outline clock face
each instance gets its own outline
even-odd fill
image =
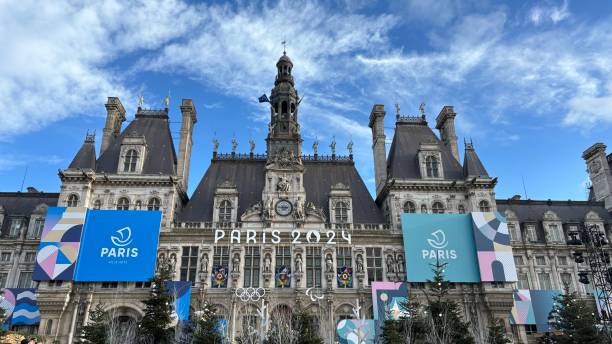
[[[279,200],[276,204],[275,209],[277,214],[281,216],[286,216],[292,213],[293,207],[291,203],[287,200]]]

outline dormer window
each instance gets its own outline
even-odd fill
[[[337,202],[334,209],[336,223],[344,223],[348,222],[348,208],[345,202]]]
[[[117,210],[129,210],[129,199],[125,197],[120,197],[117,203]]]
[[[232,205],[230,201],[226,200],[225,200],[221,202],[219,209],[219,222],[224,223],[231,222],[232,209]]]
[[[445,211],[444,205],[440,202],[434,202],[432,205],[432,213],[437,214],[443,214]]]
[[[425,158],[426,169],[427,173],[427,177],[434,178],[438,178],[439,176],[439,162],[437,158],[438,157],[432,156],[430,155]]]
[[[124,160],[124,167],[123,171],[126,172],[136,172],[137,165],[138,159],[138,152],[133,149],[129,149],[127,153]]]
[[[75,194],[71,194],[68,198],[67,201],[67,206],[70,207],[77,207],[79,202],[79,196]]]
[[[152,211],[156,211],[160,209],[160,202],[159,198],[154,197],[150,199],[147,206],[147,210]]]
[[[404,213],[416,213],[416,206],[413,202],[409,201],[408,201],[404,203],[403,209]]]
[[[488,201],[484,200],[483,200],[479,202],[479,211],[482,212],[490,212],[491,210],[490,206]]]

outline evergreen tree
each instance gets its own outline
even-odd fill
[[[152,284],[151,294],[149,299],[142,301],[145,305],[144,315],[139,324],[139,337],[144,340],[149,340],[157,344],[169,343],[173,337],[173,329],[170,328],[172,307],[172,296],[168,293],[164,282],[170,280],[170,273],[168,269],[163,269],[151,280]]]
[[[564,294],[557,296],[549,317],[554,323],[554,328],[555,332],[552,336],[556,343],[563,344],[595,344],[605,341],[596,326],[596,319],[593,314],[594,310],[585,300],[581,300],[575,292],[570,292],[569,288],[566,284]]]
[[[401,335],[401,325],[399,321],[395,320],[384,320],[382,331],[380,337],[382,344],[404,344],[404,339]]]
[[[428,280],[432,285],[431,289],[426,295],[428,302],[426,307],[428,314],[428,336],[431,341],[441,344],[453,343],[454,344],[474,344],[475,342],[469,331],[469,324],[463,320],[459,310],[459,305],[448,297],[450,283],[444,277],[444,269],[448,263],[437,262],[431,265],[434,276],[433,280]]]
[[[507,344],[511,343],[510,339],[506,335],[506,330],[502,320],[500,319],[493,319],[489,325],[487,339],[487,344]]]
[[[89,322],[83,326],[81,338],[84,343],[91,344],[106,344],[107,336],[108,322],[109,324],[108,313],[104,310],[104,306],[101,304],[97,304],[94,310],[90,312],[89,317]]]
[[[197,320],[191,344],[217,344],[222,342],[222,338],[217,327],[216,310],[215,306],[211,304],[205,299],[200,306],[200,313]]]
[[[303,310],[299,310],[295,315],[294,319],[294,323],[293,327],[297,330],[298,334],[298,344],[323,344],[323,341],[319,335],[318,326],[316,326],[314,316],[310,314]]]

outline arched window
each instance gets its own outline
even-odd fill
[[[79,196],[75,194],[71,194],[68,198],[67,201],[67,206],[70,207],[77,207],[79,202]]]
[[[490,212],[490,206],[488,201],[484,200],[483,200],[479,202],[479,211],[482,212]]]
[[[230,201],[226,200],[225,200],[223,201],[222,201],[219,207],[219,222],[231,222],[232,209],[232,205]]]
[[[347,206],[345,202],[337,202],[335,206],[334,212],[335,214],[335,219],[336,223],[344,223],[348,222],[348,210]]]
[[[46,335],[51,335],[52,333],[53,325],[53,321],[52,319],[48,319],[46,323],[45,332]]]
[[[281,111],[282,109],[281,113],[285,114],[286,112],[287,114],[288,106],[286,101],[283,101],[281,104]]]
[[[432,206],[432,213],[437,214],[443,214],[445,210],[444,207],[444,205],[440,202],[434,202]]]
[[[425,159],[427,177],[431,177],[435,178],[439,177],[439,163],[437,158],[433,156],[427,156]]]
[[[464,205],[460,204],[458,207],[458,212],[459,214],[463,214],[465,213],[465,209]]]
[[[422,206],[421,204],[421,213],[427,213],[427,207],[424,203]]]
[[[147,206],[147,210],[151,211],[154,210],[159,210],[160,208],[160,202],[159,198],[154,197],[150,199]]]
[[[99,200],[95,200],[93,205],[93,209],[96,210],[100,210],[101,208],[101,200],[97,199]]]
[[[129,199],[125,197],[120,197],[117,203],[117,210],[129,210]]]
[[[408,201],[404,203],[403,211],[406,213],[415,213],[416,211],[416,207],[414,203],[410,201]]]
[[[129,149],[127,153],[124,160],[124,172],[135,172],[136,170],[137,163],[138,159],[138,152],[133,149]]]
[[[274,105],[274,112],[277,113],[279,112],[279,105],[277,101]]]

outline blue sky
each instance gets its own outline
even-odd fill
[[[374,103],[386,104],[387,139],[391,143],[395,102],[400,104],[403,115],[417,114],[420,102],[424,100],[430,125],[443,105],[455,105],[459,140],[470,137],[490,174],[499,178],[497,197],[504,198],[523,193],[523,177],[529,199],[585,199],[587,175],[580,153],[597,141],[612,145],[609,134],[612,123],[612,1],[561,1],[521,2],[425,0],[374,2],[369,1],[192,3],[179,0],[159,1],[91,1],[85,6],[72,1],[25,1],[0,3],[0,44],[3,48],[0,81],[0,191],[19,191],[27,166],[26,184],[48,192],[59,190],[58,170],[67,167],[89,130],[96,130],[98,148],[104,121],[106,96],[119,96],[132,120],[139,93],[144,95],[146,107],[162,107],[163,97],[170,92],[173,136],[178,144],[181,98],[193,98],[198,111],[189,187],[192,192],[210,163],[213,136],[221,141],[220,151],[229,151],[232,136],[238,137],[240,151],[248,151],[249,137],[257,142],[256,152],[264,153],[268,108],[256,98],[273,87],[275,63],[282,52],[281,40],[287,40],[287,54],[292,58],[297,88],[303,97],[301,116],[305,153],[309,153],[315,137],[320,141],[319,153],[328,152],[331,139],[335,135],[339,154],[346,153],[346,143],[354,141],[356,166],[371,189],[374,181],[368,115]]]

